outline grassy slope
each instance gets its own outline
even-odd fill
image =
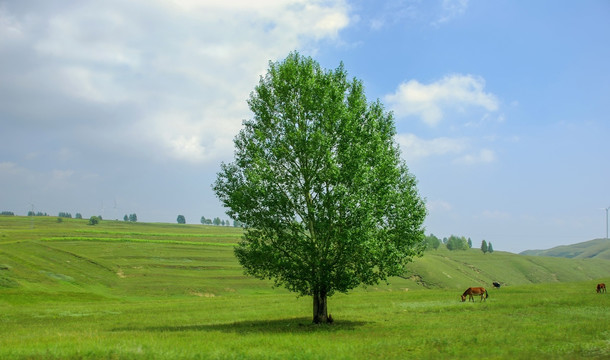
[[[88,226],[86,220],[67,219],[60,223],[53,217],[34,218],[34,227],[29,217],[0,217],[0,287],[17,287],[41,291],[83,291],[109,294],[113,296],[179,296],[183,295],[210,296],[232,293],[263,293],[269,291],[270,283],[245,277],[232,253],[232,245],[238,241],[241,230],[236,228],[193,225],[130,223],[115,221],[105,221],[95,226]],[[509,286],[536,283],[585,281],[610,276],[610,261],[600,259],[572,259],[519,255],[497,251],[492,254],[483,254],[480,250],[454,251],[440,249],[429,251],[409,265],[404,278],[391,278],[389,287],[384,284],[367,290],[372,291],[381,288],[396,290],[427,288],[459,289],[477,285],[490,287],[492,280]]]
[[[564,245],[545,250],[528,250],[520,253],[524,255],[543,256],[574,258],[594,258],[610,260],[610,242],[606,239],[596,239],[571,245]]]
[[[272,289],[269,282],[245,277],[232,254],[232,245],[241,233],[239,229],[192,225],[146,224],[105,221],[96,226],[88,226],[86,220],[66,220],[58,224],[55,218],[36,218],[33,229],[29,218],[0,217],[0,335],[0,358],[82,359],[89,358],[151,359],[178,358],[300,358],[307,359],[330,358],[451,358],[472,357],[501,358],[604,358],[610,354],[610,329],[606,320],[609,297],[596,294],[593,289],[597,280],[609,281],[608,261],[591,259],[579,260],[522,256],[499,252],[485,255],[475,250],[460,252],[432,251],[409,266],[407,278],[391,278],[391,284],[353,291],[349,295],[337,294],[330,299],[330,310],[337,320],[332,327],[310,325],[311,299],[298,298],[282,289]],[[511,286],[490,290],[490,297],[485,303],[460,303],[458,298],[463,288],[496,280]],[[424,287],[434,287],[426,291],[405,291]]]

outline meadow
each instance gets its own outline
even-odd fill
[[[65,220],[60,223],[49,218],[0,217],[0,359],[365,359],[376,358],[399,359],[474,358],[553,359],[610,358],[610,296],[595,293],[595,284],[601,281],[610,282],[608,261],[534,258],[505,253],[487,257],[476,252],[431,252],[415,262],[405,278],[392,278],[389,285],[383,284],[333,296],[329,300],[329,310],[335,319],[332,325],[312,325],[311,320],[311,298],[299,298],[283,289],[271,288],[271,282],[245,277],[231,250],[241,234],[241,229],[194,225],[126,223],[106,220],[95,226],[88,226],[86,220]],[[486,280],[502,276],[506,285],[498,289],[489,289],[490,297],[483,302],[460,302],[459,298],[467,282],[472,286],[486,285]],[[549,276],[542,268],[551,269]]]

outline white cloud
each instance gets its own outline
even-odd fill
[[[482,149],[473,152],[472,148],[473,146],[472,141],[466,138],[458,138],[440,137],[427,140],[420,138],[413,134],[405,134],[396,135],[396,140],[400,147],[403,158],[409,163],[433,156],[453,156],[453,164],[462,165],[489,164],[496,161],[496,155],[494,151],[489,149]]]
[[[449,202],[441,200],[436,200],[428,202],[426,204],[427,209],[431,212],[447,212],[452,211],[453,207]]]
[[[469,0],[443,0],[442,3],[440,16],[431,24],[437,26],[447,22],[453,19],[463,15],[466,11],[468,7]]]
[[[471,154],[467,154],[456,159],[454,162],[458,164],[471,165],[482,163],[484,164],[493,162],[497,159],[494,151],[489,149],[482,149],[477,153]]]
[[[14,175],[20,173],[22,170],[15,163],[11,162],[0,162],[0,175],[5,176],[10,175]]]
[[[305,54],[314,54],[319,40],[336,39],[340,31],[349,24],[349,8],[344,0],[230,1],[161,0],[151,1],[136,0],[126,1],[110,0],[105,2],[81,1],[70,6],[15,6],[8,4],[0,8],[0,29],[7,37],[0,36],[0,50],[6,62],[16,66],[0,68],[0,106],[9,109],[14,118],[65,128],[64,135],[73,134],[73,139],[86,146],[108,146],[100,151],[133,154],[132,148],[140,148],[139,154],[155,159],[176,159],[192,162],[214,161],[231,155],[232,141],[244,118],[250,117],[246,100],[270,61],[280,59],[296,48]],[[80,125],[78,133],[73,132],[75,123]],[[23,102],[9,101],[18,96]]]
[[[468,146],[468,141],[465,139],[456,139],[445,137],[441,137],[428,140],[422,139],[413,134],[400,134],[396,136],[396,141],[400,146],[403,157],[409,161],[413,161],[418,159],[436,155],[461,154]]]
[[[400,84],[394,93],[385,96],[384,100],[395,113],[398,118],[413,116],[420,117],[427,125],[434,126],[441,122],[447,111],[453,111],[464,112],[471,108],[482,108],[488,111],[496,111],[500,103],[494,94],[484,92],[485,82],[483,78],[471,75],[463,75],[457,74],[448,76],[436,82],[426,85],[415,80],[411,80]]]

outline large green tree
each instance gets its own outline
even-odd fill
[[[406,264],[422,253],[425,246],[422,224],[426,215],[425,205],[416,188],[416,180],[402,160],[394,137],[396,132],[392,115],[379,101],[367,102],[361,80],[348,78],[342,63],[336,70],[325,70],[313,59],[293,52],[284,61],[270,62],[268,71],[251,94],[248,103],[254,115],[252,119],[244,121],[242,129],[235,139],[235,160],[231,163],[223,163],[213,186],[215,193],[228,210],[227,214],[245,225],[244,237],[235,250],[236,257],[247,273],[261,279],[273,279],[276,286],[282,286],[300,295],[313,297],[313,322],[328,322],[327,298],[338,292],[345,292],[362,284],[372,285],[404,272]]]

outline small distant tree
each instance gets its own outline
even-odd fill
[[[129,221],[129,218],[127,214],[125,214],[123,218],[124,221],[127,222]]]
[[[129,221],[132,222],[137,222],[138,218],[137,220],[137,216],[134,212],[133,214],[130,214],[129,217]]]
[[[221,219],[219,217],[215,217],[217,218],[214,218],[213,223],[214,225],[219,226],[221,223]]]
[[[483,253],[487,253],[488,251],[488,245],[486,241],[487,240],[482,240],[481,249]]]
[[[472,238],[468,238],[467,242],[470,249],[471,247],[472,249],[473,244],[472,240],[470,239]]]
[[[89,225],[96,225],[100,222],[101,218],[98,216],[91,216],[89,220]]]
[[[464,237],[460,237],[452,235],[451,235],[448,240],[446,245],[449,250],[465,250],[469,249],[468,243],[466,238]]]
[[[493,247],[491,242],[489,242],[488,245],[488,251],[489,253],[493,253],[494,252]]]
[[[14,216],[14,212],[10,211],[2,211],[1,215],[6,216]]]
[[[186,221],[184,215],[178,215],[177,219],[177,223],[180,224],[186,224]]]
[[[202,215],[200,220],[201,224],[205,225],[206,224],[206,220],[208,220],[203,216]]]
[[[78,219],[82,219],[82,214],[80,213],[76,213],[75,218]]]
[[[62,223],[63,221],[64,220],[60,217],[57,218],[57,223]]]
[[[441,241],[435,235],[431,234],[428,236],[426,236],[426,244],[428,249],[438,249],[441,243]]]

